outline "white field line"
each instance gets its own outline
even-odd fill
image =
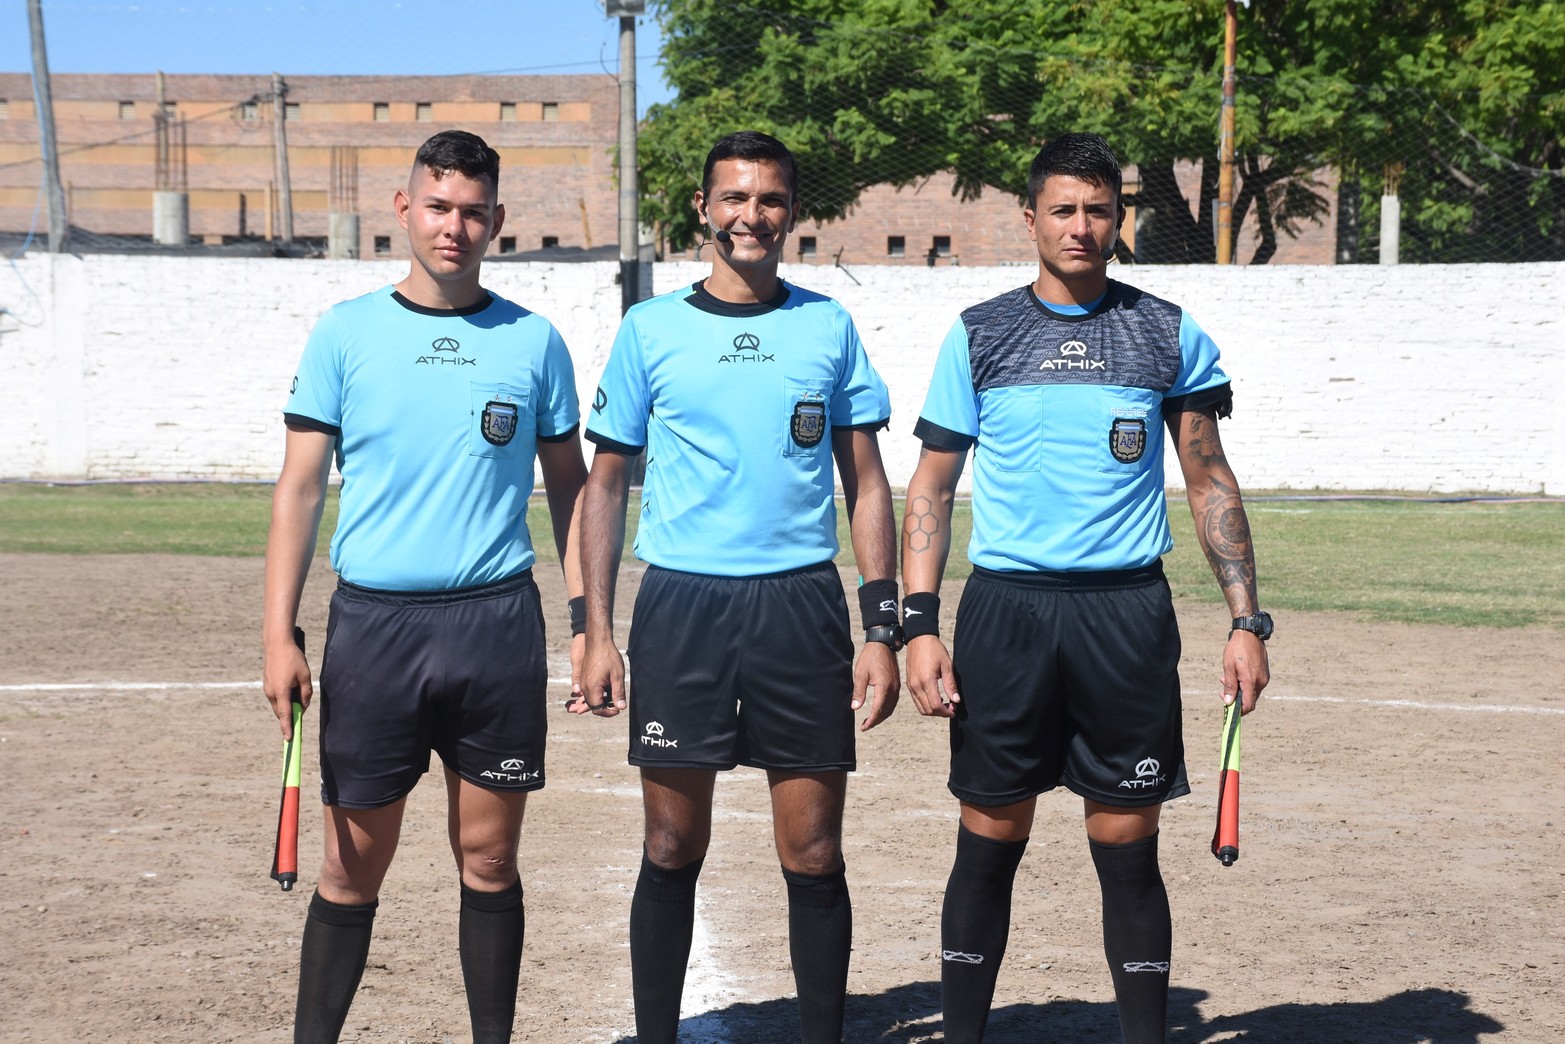
[[[53,693],[99,693],[165,691],[250,690],[261,688],[258,679],[232,681],[182,682],[120,682],[38,683],[0,684],[0,693],[36,694]],[[1262,702],[1286,702],[1351,704],[1392,709],[1409,709],[1471,713],[1565,715],[1565,707],[1546,707],[1490,703],[1463,704],[1394,699],[1351,698],[1319,695],[1300,695],[1265,693]],[[549,685],[568,685],[569,675],[548,678]]]

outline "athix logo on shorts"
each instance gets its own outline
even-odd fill
[[[665,729],[661,723],[653,721],[646,724],[644,728],[644,735],[640,738],[642,745],[663,748],[676,748],[678,743],[677,739],[669,739],[664,736]]]
[[[1084,370],[1103,370],[1107,367],[1104,360],[1087,358],[1088,348],[1086,344],[1078,340],[1071,340],[1060,345],[1058,349],[1060,358],[1046,359],[1040,364],[1040,370],[1053,371]]]
[[[1154,789],[1163,785],[1165,778],[1162,774],[1160,763],[1154,758],[1144,758],[1135,767],[1137,778],[1133,780],[1122,780],[1118,785],[1119,789],[1137,790]]]
[[[732,342],[734,353],[721,355],[718,360],[720,364],[727,363],[758,362],[775,362],[775,354],[765,354],[759,351],[760,340],[756,335],[747,332],[737,335]]]
[[[483,778],[506,783],[517,783],[540,780],[542,776],[542,768],[528,770],[525,759],[515,758],[507,758],[502,761],[497,769],[485,770],[479,774]]]
[[[433,354],[417,356],[416,364],[430,365],[476,366],[476,359],[460,356],[460,343],[451,337],[439,337],[430,344]]]

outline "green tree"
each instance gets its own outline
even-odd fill
[[[665,36],[663,67],[678,100],[650,110],[642,139],[647,218],[657,221],[675,247],[688,243],[699,227],[689,204],[707,147],[728,131],[749,126],[781,136],[799,156],[804,214],[817,220],[839,217],[873,184],[909,184],[947,170],[965,199],[990,189],[1023,195],[1026,166],[1043,140],[1068,129],[1101,132],[1138,171],[1145,261],[1211,262],[1223,37],[1223,0],[750,0],[666,0],[658,10]],[[1258,232],[1251,263],[1270,260],[1281,236],[1323,219],[1336,170],[1352,214],[1373,219],[1373,201],[1359,214],[1358,193],[1377,199],[1387,170],[1403,170],[1404,226],[1412,232],[1410,259],[1445,258],[1476,242],[1501,240],[1515,257],[1561,254],[1561,179],[1536,170],[1560,168],[1565,5],[1514,0],[1258,0],[1239,12],[1236,231],[1253,212]]]

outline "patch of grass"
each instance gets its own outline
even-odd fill
[[[1393,500],[1337,501],[1265,500],[1253,495],[1247,505],[1257,545],[1263,604],[1270,609],[1355,611],[1375,620],[1503,627],[1539,624],[1565,628],[1565,503],[1431,503]],[[264,552],[271,491],[270,485],[142,484],[66,487],[0,483],[0,551],[43,553],[158,553],[255,557]],[[1217,604],[1221,595],[1195,540],[1190,515],[1181,496],[1168,501],[1177,548],[1164,561],[1176,593]],[[965,501],[956,506],[947,578],[967,576],[971,508]],[[527,515],[540,565],[557,566],[546,502],[535,496]],[[839,507],[839,565],[853,564],[846,513]],[[324,553],[337,515],[335,487],[328,499],[319,549]],[[633,495],[628,511],[627,556],[634,539],[640,501]]]

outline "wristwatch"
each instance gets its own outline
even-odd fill
[[[904,645],[902,625],[893,623],[873,626],[865,629],[865,643],[879,643],[888,646],[892,652],[898,652]]]
[[[1258,611],[1254,615],[1236,618],[1232,621],[1232,630],[1242,630],[1254,633],[1262,642],[1266,641],[1272,636],[1274,629],[1273,621],[1269,613],[1262,611]]]

